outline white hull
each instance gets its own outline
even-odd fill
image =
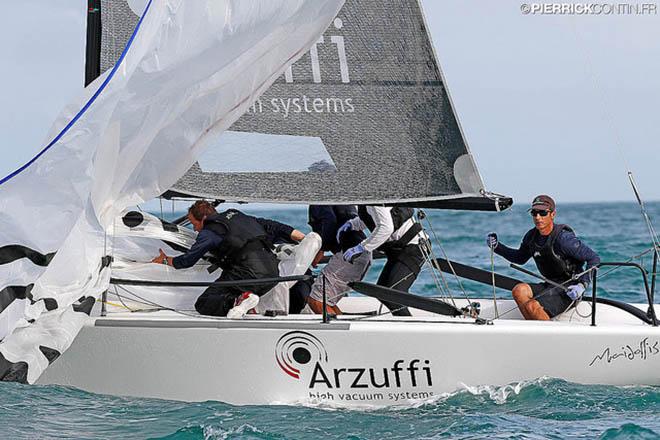
[[[518,319],[496,320],[493,325],[477,325],[467,319],[430,316],[421,312],[411,318],[382,317],[357,320],[350,316],[323,325],[318,316],[308,315],[273,318],[258,317],[243,320],[207,319],[164,312],[112,314],[108,317],[90,319],[73,344],[40,378],[39,383],[67,385],[97,393],[191,401],[217,400],[233,404],[271,404],[324,403],[340,406],[406,405],[412,401],[429,400],[465,386],[490,385],[499,386],[546,376],[584,384],[641,385],[660,385],[660,331],[608,306],[598,305],[598,327],[588,326],[589,320],[572,315],[571,321],[527,322]],[[374,305],[370,298],[347,298],[341,305]],[[509,310],[512,305],[510,301],[499,301],[499,310]],[[492,310],[484,309],[481,315],[488,315]],[[294,359],[294,350],[303,346]],[[311,357],[306,363],[305,350]]]

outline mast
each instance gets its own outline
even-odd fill
[[[101,35],[102,31],[101,8],[101,0],[89,0],[88,6],[86,44],[85,71],[85,87],[97,78],[100,74]]]

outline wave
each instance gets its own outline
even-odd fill
[[[273,439],[282,439],[286,437],[278,434],[274,434],[263,431],[249,424],[243,424],[239,426],[230,428],[224,428],[220,426],[211,425],[205,426],[195,426],[183,428],[170,435],[162,437],[152,437],[153,440],[191,440],[195,439],[214,440],[224,440],[249,438],[250,439],[262,439],[266,440]]]
[[[95,438],[233,439],[237,438],[270,439],[292,438],[303,439],[389,438],[396,439],[423,438],[567,438],[597,438],[610,439],[633,438],[657,438],[660,431],[660,387],[624,387],[576,384],[546,377],[502,386],[467,384],[455,392],[439,396],[432,401],[416,402],[404,407],[359,410],[310,405],[282,406],[234,406],[218,402],[191,403],[99,395],[61,386],[29,386],[0,382],[0,436],[19,439],[60,437]]]
[[[660,436],[657,432],[632,423],[627,423],[619,427],[607,429],[599,438],[599,440],[621,440],[625,439],[628,440],[632,439],[639,440],[657,440]]]

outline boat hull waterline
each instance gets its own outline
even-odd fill
[[[508,321],[500,320],[491,325],[477,325],[464,318],[445,319],[425,317],[400,318],[385,320],[334,320],[326,325],[311,317],[269,319],[219,320],[182,317],[151,312],[90,319],[73,344],[40,378],[39,383],[65,385],[96,393],[188,401],[212,400],[241,405],[320,403],[335,406],[378,406],[407,405],[432,400],[465,387],[485,385],[500,386],[543,377],[551,377],[584,384],[637,385],[660,385],[660,329],[647,325],[609,324],[592,327],[585,323]]]

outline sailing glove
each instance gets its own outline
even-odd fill
[[[342,225],[338,230],[336,236],[337,243],[341,242],[340,241],[340,237],[342,233],[348,231],[352,229],[352,227],[350,221],[348,221]]]
[[[577,283],[579,284],[569,286],[567,291],[566,292],[567,296],[572,300],[574,301],[581,297],[582,295],[585,291],[585,286],[581,283]]]
[[[356,246],[348,249],[344,252],[343,257],[344,260],[351,263],[363,253],[365,252],[365,248],[361,243]]]
[[[489,248],[494,250],[498,245],[499,244],[497,234],[493,232],[489,234],[488,234],[486,242]]]

